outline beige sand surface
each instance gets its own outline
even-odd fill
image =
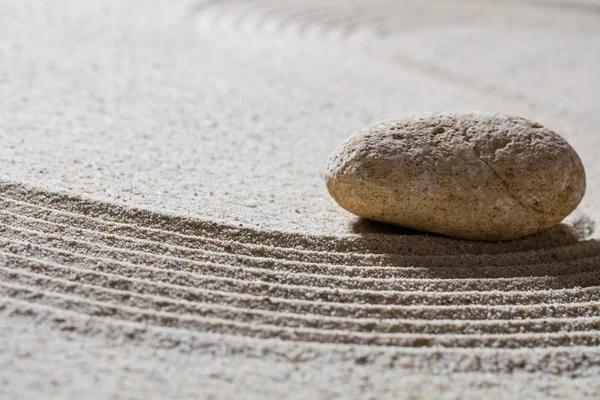
[[[200,398],[333,398],[430,398],[600,397],[600,246],[595,228],[600,190],[599,136],[600,3],[593,1],[359,1],[273,1],[62,0],[53,2],[0,0],[0,335],[0,398]],[[328,195],[322,178],[327,157],[339,142],[362,126],[384,119],[440,110],[501,112],[531,118],[563,134],[580,154],[588,174],[588,192],[580,208],[562,225],[532,237],[501,243],[470,242],[426,235],[359,220],[338,207]]]

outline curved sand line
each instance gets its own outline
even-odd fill
[[[600,345],[600,248],[595,240],[580,242],[565,227],[520,241],[496,243],[467,242],[465,247],[455,246],[453,254],[425,254],[432,241],[448,246],[464,242],[446,238],[396,234],[384,235],[377,254],[368,254],[372,238],[359,234],[337,239],[233,227],[104,203],[4,182],[0,186],[0,258],[2,262],[0,296],[7,301],[23,302],[58,313],[62,310],[102,318],[106,321],[136,321],[148,326],[173,328],[180,332],[200,332],[307,343],[415,348],[537,348],[595,346]],[[414,248],[413,255],[387,254],[383,249]],[[267,237],[268,246],[245,240]]]
[[[215,24],[222,28],[238,29],[245,31],[281,31],[304,35],[315,29],[317,37],[329,34],[345,38],[365,30],[380,36],[404,31],[426,23],[446,24],[456,21],[457,15],[447,12],[452,9],[459,17],[468,18],[474,14],[483,19],[490,18],[486,13],[491,7],[495,12],[495,18],[515,18],[514,9],[521,10],[546,8],[546,12],[592,15],[598,14],[600,8],[597,4],[573,1],[567,2],[547,0],[487,2],[483,3],[471,0],[461,0],[450,3],[437,0],[428,4],[412,3],[399,4],[391,0],[377,0],[351,6],[343,2],[332,0],[321,1],[311,0],[301,2],[286,0],[275,2],[267,0],[200,0],[194,8],[194,13],[202,19],[203,24]]]

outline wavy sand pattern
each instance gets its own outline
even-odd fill
[[[1,274],[3,278],[0,290],[8,298],[75,312],[180,329],[309,342],[414,347],[504,347],[597,346],[600,342],[600,273],[597,268],[600,246],[596,241],[576,242],[541,249],[510,251],[510,243],[499,249],[493,244],[478,243],[477,251],[461,251],[454,255],[396,254],[369,252],[361,238],[343,241],[317,237],[305,239],[302,247],[288,245],[300,239],[288,234],[268,232],[269,246],[247,243],[245,237],[260,238],[261,232],[179,218],[79,199],[71,196],[42,192],[7,183],[2,185]],[[399,249],[408,245],[423,249],[418,236],[392,236]]]
[[[92,5],[62,0],[61,7],[0,5],[9,18],[0,37],[11,62],[0,66],[2,100],[0,203],[0,331],[5,339],[0,349],[0,368],[11,372],[0,383],[14,399],[38,395],[81,396],[90,385],[98,386],[97,398],[115,395],[144,397],[140,390],[168,381],[146,393],[147,397],[190,398],[211,390],[222,397],[347,398],[447,395],[451,398],[542,396],[594,398],[600,391],[595,378],[600,368],[600,244],[595,226],[600,183],[597,162],[597,52],[587,51],[599,38],[597,1],[442,1],[424,2],[380,0],[375,2],[247,0],[122,2],[102,0]],[[564,223],[545,232],[516,241],[493,243],[450,239],[359,220],[342,211],[327,195],[322,175],[328,152],[352,131],[375,120],[421,111],[454,108],[515,113],[559,129],[580,153],[588,174],[588,193],[581,207]],[[134,385],[114,384],[117,375]],[[61,370],[56,382],[42,380]]]

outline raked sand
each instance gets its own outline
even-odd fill
[[[596,231],[600,193],[599,133],[600,3],[593,1],[361,1],[137,1],[8,1],[0,1],[0,366],[0,397],[12,398],[412,398],[598,398],[600,390],[600,245]],[[582,204],[564,223],[545,232],[516,241],[496,243],[456,240],[363,221],[340,209],[327,193],[323,177],[327,156],[345,138],[368,123],[425,112],[474,110],[518,115],[538,121],[562,134],[582,156],[589,188]]]

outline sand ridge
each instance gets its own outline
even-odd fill
[[[218,239],[208,233],[192,236],[173,230],[180,218],[82,199],[72,195],[45,192],[4,182],[0,250],[3,262],[0,273],[3,278],[1,292],[10,298],[91,315],[107,316],[124,321],[144,321],[151,326],[167,326],[187,330],[307,342],[412,347],[543,347],[572,345],[595,346],[599,344],[600,308],[597,303],[600,275],[596,267],[600,249],[594,241],[574,242],[555,248],[508,252],[510,259],[521,253],[526,256],[514,264],[506,263],[505,252],[409,257],[410,266],[397,266],[404,256],[380,254],[379,266],[362,253],[344,252],[329,239],[312,248],[309,239],[301,251],[286,246],[286,234],[281,232],[277,245],[263,246],[260,256],[248,252],[239,229],[234,234],[236,241],[224,240],[231,228],[209,223],[212,230],[221,234]],[[328,259],[327,244],[335,249],[339,259]],[[237,253],[228,243],[236,243],[242,251]],[[147,225],[142,221],[160,221],[159,225]],[[305,252],[311,252],[309,262],[303,259]],[[88,210],[85,216],[73,210]],[[528,257],[538,262],[526,263]],[[193,247],[177,240],[193,243]]]
[[[47,338],[58,333],[84,338],[87,343],[107,341],[99,347],[106,352],[140,348],[129,356],[131,362],[149,349],[207,361],[213,377],[222,376],[221,362],[252,369],[269,366],[259,379],[291,364],[309,374],[326,365],[325,375],[351,380],[356,368],[377,369],[385,377],[400,374],[407,378],[399,392],[424,390],[432,376],[461,373],[462,378],[443,379],[437,384],[460,395],[468,384],[471,391],[484,393],[495,387],[500,398],[511,391],[500,382],[526,380],[535,391],[568,374],[579,378],[572,381],[581,397],[593,393],[593,385],[584,379],[600,367],[600,312],[597,265],[599,248],[595,240],[581,241],[565,226],[543,237],[509,243],[472,243],[464,248],[454,245],[454,254],[424,254],[431,238],[417,245],[415,237],[403,235],[375,235],[398,245],[408,238],[413,254],[368,253],[369,240],[357,235],[343,239],[307,238],[301,247],[295,234],[267,232],[271,245],[246,244],[245,237],[256,238],[254,230],[101,202],[66,193],[50,192],[10,182],[2,182],[0,202],[0,315],[16,327],[30,326],[21,335],[31,335],[31,325],[21,325],[26,321],[36,321],[35,331]],[[206,385],[220,396],[237,388],[212,381]],[[81,363],[104,363],[88,353],[79,355]],[[30,350],[36,357],[51,357],[39,345]],[[260,397],[265,393],[263,389],[244,387],[245,393]],[[397,385],[385,379],[379,383],[387,394]],[[462,242],[442,237],[432,238],[450,246]],[[338,389],[348,395],[348,382]],[[319,397],[329,391],[319,385]],[[286,386],[298,379],[288,376]],[[12,393],[17,398],[30,390]],[[344,364],[343,373],[334,371]]]
[[[196,397],[207,390],[222,398],[346,397],[351,398],[444,397],[448,398],[597,397],[600,389],[594,379],[600,369],[600,287],[597,201],[600,185],[597,157],[597,52],[589,51],[598,40],[597,1],[558,2],[394,1],[360,2],[351,7],[343,1],[96,1],[61,0],[59,5],[35,1],[16,4],[0,1],[0,13],[7,16],[0,28],[0,51],[7,62],[0,63],[0,314],[0,369],[0,396],[5,389],[11,398],[81,397],[82,384],[100,386],[96,397],[118,396],[145,397]],[[327,157],[341,141],[364,126],[384,119],[440,110],[499,112],[531,118],[564,135],[580,154],[588,176],[588,192],[580,208],[561,225],[521,240],[493,243],[452,239],[360,220],[340,209],[327,194],[323,174]]]

